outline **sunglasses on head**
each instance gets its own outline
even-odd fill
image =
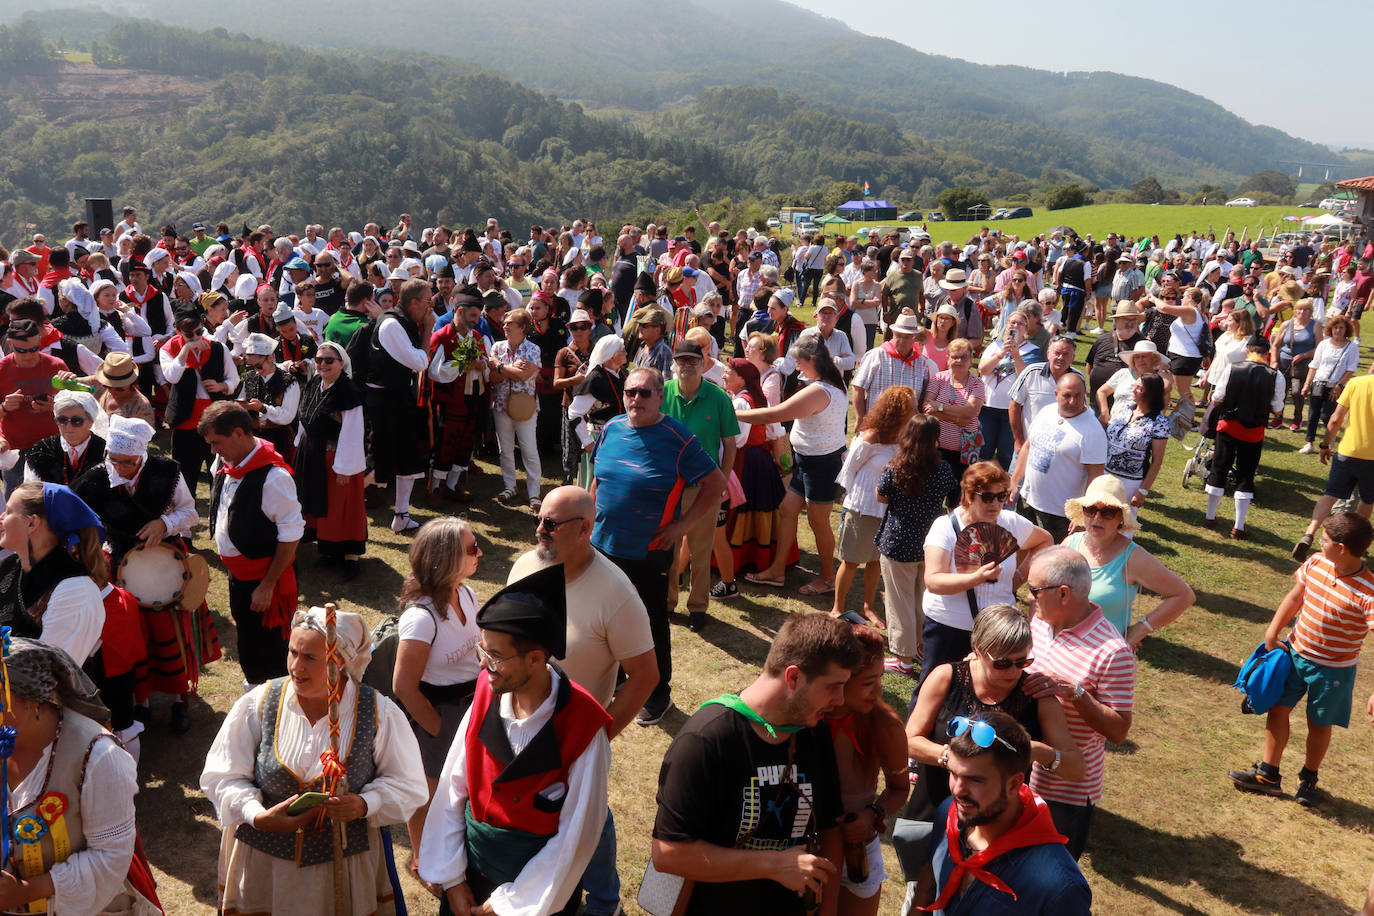
[[[1008,749],[1015,752],[1015,748],[1008,742],[997,734],[993,727],[981,719],[975,720],[965,716],[959,716],[951,719],[947,727],[947,735],[952,738],[968,733],[978,747],[987,748],[991,746],[994,741],[998,741]]]
[[[986,503],[998,503],[1005,502],[1008,495],[1008,490],[1004,490],[995,492],[989,491],[981,491],[976,494],[977,498]]]
[[[624,389],[624,398],[649,398],[653,396],[657,393],[655,389],[646,387],[628,387]]]

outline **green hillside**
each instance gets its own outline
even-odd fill
[[[1102,186],[1123,186],[1149,173],[1168,183],[1226,185],[1281,160],[1322,160],[1330,151],[1270,128],[1251,125],[1212,102],[1164,83],[1108,73],[1054,73],[1019,67],[993,67],[919,52],[898,43],[862,35],[839,23],[777,0],[682,0],[669,11],[629,0],[598,0],[567,11],[530,0],[456,5],[448,0],[412,0],[401,9],[359,0],[338,0],[324,16],[317,7],[256,0],[227,4],[167,5],[139,1],[122,8],[165,22],[198,27],[219,26],[274,40],[290,39],[320,47],[392,48],[449,55],[483,65],[532,87],[589,104],[655,110],[686,103],[707,88],[736,85],[766,86],[826,105],[846,117],[880,123],[890,115],[902,129],[998,168],[1034,176],[1049,168],[1076,174]],[[33,0],[5,0],[0,10],[21,8]]]

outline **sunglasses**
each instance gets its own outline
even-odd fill
[[[316,363],[322,365],[331,365],[342,361],[337,358],[333,357],[317,357]]]
[[[464,548],[465,552],[468,556],[475,557],[479,556],[481,553],[480,547],[475,538],[473,542],[469,547]]]
[[[643,387],[638,387],[632,388],[626,387],[623,392],[625,399],[634,398],[650,398],[657,394],[656,389]]]
[[[1028,590],[1033,598],[1038,598],[1039,594],[1047,590],[1058,588],[1060,586],[1050,585],[1045,585],[1037,587],[1027,585]]]
[[[1008,742],[997,734],[993,727],[981,719],[975,720],[965,716],[960,716],[952,718],[947,727],[947,735],[952,738],[968,733],[976,745],[981,748],[989,748],[994,741],[998,741],[1008,749],[1015,752],[1015,748]]]
[[[536,522],[536,530],[542,529],[552,534],[560,528],[568,523],[585,520],[585,517],[571,517],[561,520],[556,520],[550,517],[539,517]]]
[[[1023,658],[1013,659],[1004,657],[994,658],[990,656],[986,656],[993,667],[998,670],[1008,670],[1012,668],[1022,670],[1033,664],[1035,660],[1033,657],[1029,656]]]
[[[589,323],[578,322],[573,324],[568,325],[569,330],[574,332],[582,330],[588,330],[593,326]]]
[[[994,492],[986,491],[982,491],[975,494],[977,498],[988,504],[1005,502],[1008,495],[1008,490]]]
[[[37,353],[41,350],[41,346],[35,346],[30,348],[26,348],[15,346],[11,347],[12,352],[19,354],[30,354]]]
[[[1122,513],[1121,508],[1113,506],[1099,506],[1089,505],[1082,508],[1085,515],[1099,516],[1103,518],[1110,518],[1119,517]]]
[[[75,428],[80,428],[86,425],[88,417],[82,416],[63,416],[59,415],[54,418],[56,424],[60,426],[71,426]]]

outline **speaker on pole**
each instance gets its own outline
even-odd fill
[[[114,229],[115,223],[111,198],[85,198],[86,220],[89,225],[90,237],[94,239],[98,238],[98,233],[103,229]]]

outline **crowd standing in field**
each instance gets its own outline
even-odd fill
[[[1297,237],[1269,265],[1251,238],[1006,236],[984,227],[959,244],[918,232],[780,240],[752,229],[623,225],[605,236],[589,221],[513,234],[494,219],[475,229],[310,225],[299,235],[200,223],[146,234],[130,206],[116,228],[75,223],[70,241],[0,250],[0,464],[6,489],[0,583],[17,738],[9,776],[18,855],[0,887],[0,911],[41,900],[59,914],[160,909],[133,823],[134,774],[154,692],[173,694],[171,730],[185,733],[200,669],[222,657],[206,595],[210,571],[193,548],[208,470],[208,539],[225,569],[243,689],[208,752],[199,782],[224,828],[218,871],[223,912],[388,913],[404,908],[389,827],[408,825],[411,874],[451,913],[620,913],[616,842],[653,844],[638,901],[649,912],[877,913],[886,876],[880,843],[891,821],[906,884],[902,911],[1088,913],[1092,894],[1077,867],[1106,778],[1105,743],[1126,740],[1135,706],[1135,651],[1195,603],[1190,585],[1134,541],[1171,440],[1199,439],[1189,465],[1206,479],[1208,529],[1229,491],[1236,507],[1229,537],[1244,541],[1266,435],[1287,425],[1332,469],[1295,556],[1302,563],[1259,648],[1279,688],[1246,700],[1267,716],[1262,760],[1228,775],[1239,790],[1278,796],[1291,712],[1306,695],[1307,745],[1295,799],[1321,805],[1318,772],[1335,726],[1349,727],[1358,650],[1374,621],[1374,580],[1365,564],[1374,496],[1374,376],[1359,376],[1359,316],[1374,300],[1374,245]],[[742,585],[818,598],[830,611],[789,616],[752,684],[708,702],[682,725],[663,760],[652,837],[619,837],[609,811],[611,742],[631,723],[652,728],[673,710],[672,620],[684,587],[688,630],[710,632],[712,603],[738,598]],[[370,633],[358,614],[298,606],[298,575],[347,583],[368,565],[367,500],[390,503],[392,532],[414,537],[397,620]],[[412,501],[457,509],[481,498],[479,455],[500,466],[499,502],[528,505],[538,541],[481,607],[469,585],[484,551],[462,518],[411,519]],[[882,702],[883,672],[913,680],[907,715]],[[796,583],[803,511],[817,547],[813,574]],[[315,542],[318,570],[298,570],[297,546]],[[1083,373],[1072,367],[1078,338],[1091,339]],[[1142,587],[1161,599],[1146,615],[1134,607]],[[544,467],[564,484],[544,494]]]

